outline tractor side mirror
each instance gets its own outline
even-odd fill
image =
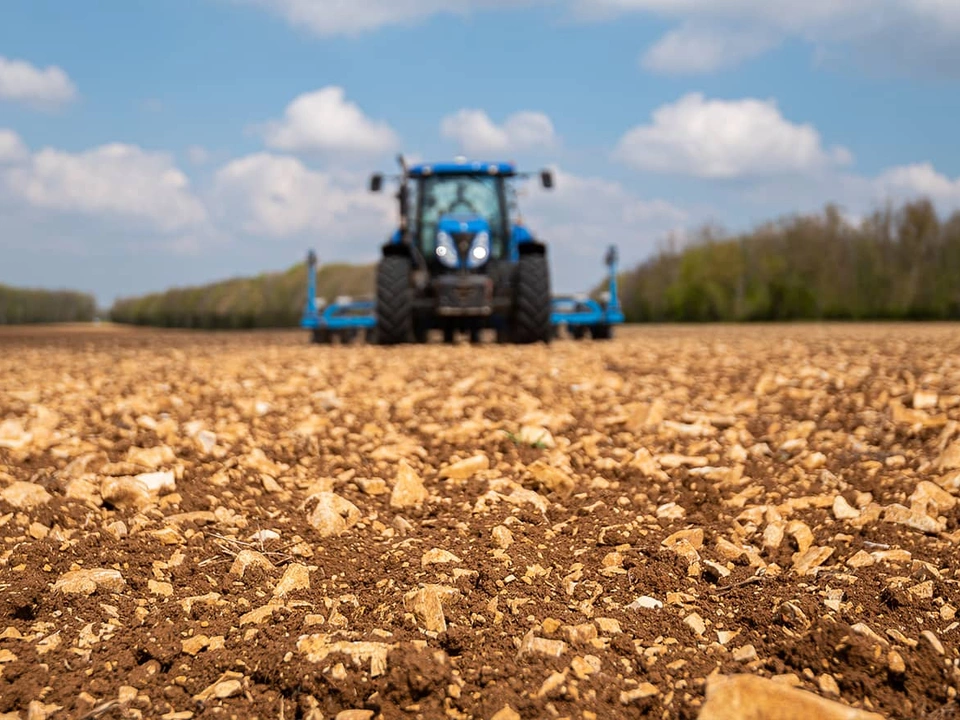
[[[542,170],[540,174],[542,186],[547,189],[553,188],[553,178],[552,173],[548,170]]]
[[[371,176],[369,186],[370,192],[380,192],[383,182],[383,176],[379,173]]]

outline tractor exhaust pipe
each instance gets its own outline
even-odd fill
[[[409,201],[408,196],[408,168],[404,156],[398,153],[397,160],[402,170],[400,185],[397,195],[399,206],[400,215],[399,222],[399,228],[403,243],[409,243],[407,232],[408,228],[407,223],[407,217]]]

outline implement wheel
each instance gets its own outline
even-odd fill
[[[599,324],[591,326],[591,335],[594,340],[612,340],[613,332],[612,326],[608,324]]]
[[[313,328],[311,334],[311,340],[313,344],[329,344],[330,340],[329,331],[325,328]]]
[[[391,345],[411,342],[413,338],[413,294],[410,282],[411,263],[408,258],[401,256],[388,256],[382,258],[377,268],[376,297],[377,342],[381,345]]]

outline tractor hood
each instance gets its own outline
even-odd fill
[[[490,256],[490,226],[486,219],[476,214],[441,215],[437,228],[437,257],[446,266],[452,268],[466,267],[472,269],[478,268],[486,263]]]

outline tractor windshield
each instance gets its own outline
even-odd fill
[[[502,207],[502,178],[486,175],[437,175],[422,179],[419,190],[420,216],[417,235],[420,248],[427,256],[432,255],[435,247],[437,228],[441,217],[446,215],[465,216],[479,216],[486,220],[490,227],[491,243],[491,257],[496,259],[502,256],[504,219]]]

